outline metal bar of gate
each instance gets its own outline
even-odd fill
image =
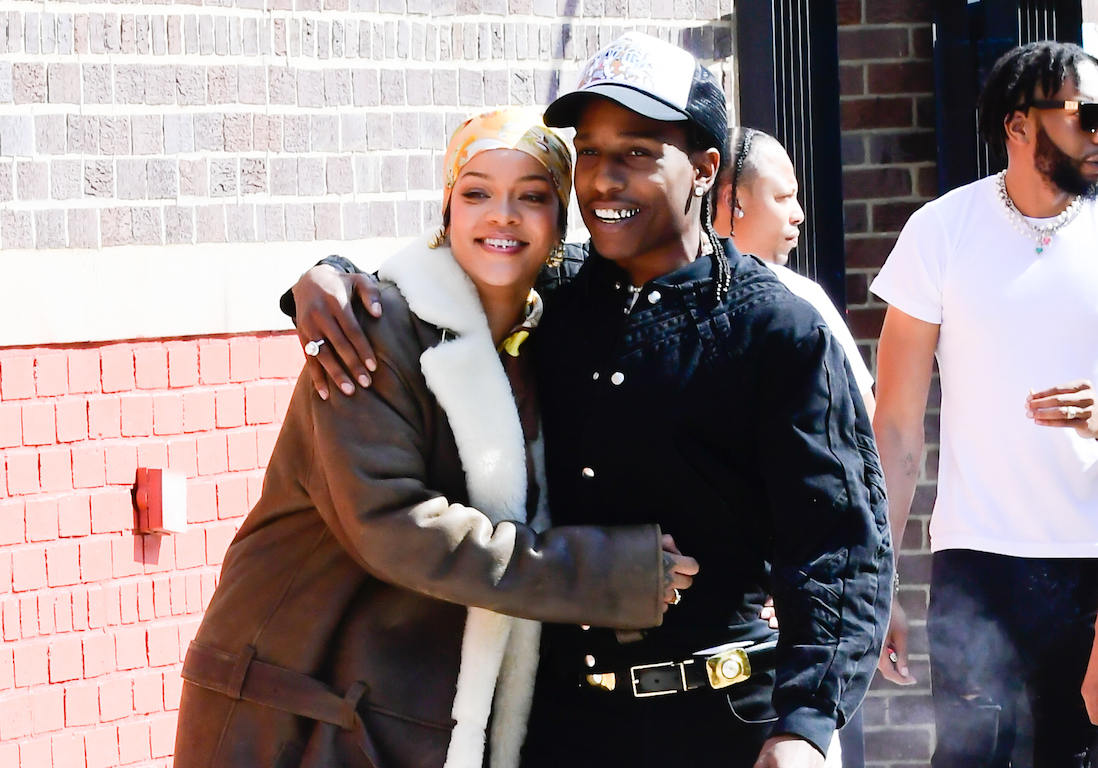
[[[845,264],[839,112],[837,29],[836,0],[736,0],[740,110],[740,124],[773,133],[787,148],[799,181],[806,218],[800,244],[791,256],[789,266],[821,283],[837,306],[845,307]]]

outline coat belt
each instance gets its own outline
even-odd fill
[[[355,741],[366,757],[371,768],[381,768],[382,764],[376,748],[358,712],[359,701],[367,691],[366,683],[356,681],[342,698],[320,681],[304,674],[256,660],[254,647],[247,645],[241,655],[231,654],[191,641],[181,675],[188,682],[238,700],[244,700],[303,717],[331,724],[353,733]]]

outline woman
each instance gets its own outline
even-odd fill
[[[444,230],[391,259],[380,272],[385,314],[366,325],[379,363],[370,389],[324,401],[302,374],[268,468],[263,495],[228,551],[220,583],[185,662],[175,766],[229,766],[481,767],[491,714],[490,754],[492,766],[516,766],[532,692],[540,626],[533,619],[637,629],[654,625],[696,569],[694,561],[663,551],[657,527],[547,529],[536,410],[521,341],[537,323],[541,304],[531,288],[542,265],[556,254],[564,228],[571,174],[568,148],[530,112],[508,109],[473,117],[456,131],[445,154]]]

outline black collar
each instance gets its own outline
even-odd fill
[[[667,288],[704,293],[714,290],[716,273],[716,266],[711,256],[703,255],[691,262],[646,283],[642,289],[649,286]],[[616,263],[599,255],[593,243],[588,241],[588,256],[585,263],[578,273],[576,279],[584,284],[589,291],[601,292],[606,290],[619,291],[631,285],[631,279],[627,271]],[[729,240],[724,238],[726,254],[731,264],[734,264],[742,257]]]

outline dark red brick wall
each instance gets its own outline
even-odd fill
[[[839,45],[849,323],[868,361],[875,367],[876,345],[886,306],[868,292],[869,283],[883,263],[909,215],[936,194],[931,7],[929,0],[839,0]],[[919,683],[902,689],[878,677],[864,706],[867,729],[867,760],[871,766],[901,765],[910,768],[927,767],[934,740],[925,626],[929,568],[927,525],[935,490],[937,459],[937,389],[935,385],[927,417],[927,459],[901,550],[900,567],[902,586],[899,597],[911,621],[912,671]]]

